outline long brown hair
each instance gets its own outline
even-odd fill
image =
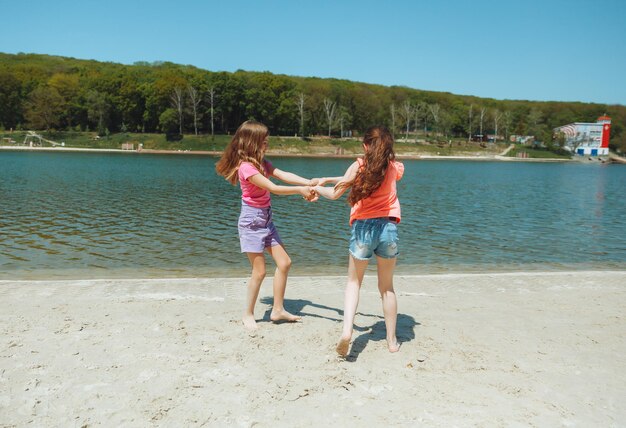
[[[382,126],[375,126],[368,129],[364,135],[363,139],[363,143],[366,147],[363,165],[358,171],[355,178],[352,182],[338,184],[339,187],[346,188],[351,186],[351,190],[348,198],[349,205],[354,205],[361,200],[367,198],[380,187],[384,179],[389,163],[395,159],[395,154],[393,150],[393,138],[388,129]]]
[[[264,124],[250,120],[241,124],[235,133],[229,144],[225,149],[221,158],[216,164],[216,170],[218,174],[222,176],[233,185],[238,182],[238,169],[241,162],[246,161],[252,163],[259,171],[263,172],[263,151],[262,147],[265,139],[269,137],[269,130]]]

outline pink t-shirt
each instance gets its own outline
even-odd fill
[[[404,171],[404,165],[400,162],[393,161],[389,165],[386,171],[384,180],[380,187],[368,197],[357,202],[351,209],[350,220],[351,225],[355,220],[385,217],[396,217],[400,222],[401,216],[400,202],[397,197],[396,182],[402,178]],[[360,157],[357,161],[360,167],[363,165],[363,161]]]
[[[270,192],[255,185],[247,180],[257,174],[263,173],[264,177],[269,177],[272,173],[274,169],[270,161],[264,160],[264,172],[259,171],[251,162],[241,162],[238,171],[238,177],[241,189],[242,189],[242,198],[243,202],[250,206],[258,208],[265,208],[271,206],[271,201]]]

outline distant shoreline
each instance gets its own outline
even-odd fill
[[[140,151],[136,150],[108,149],[83,148],[61,147],[37,147],[15,146],[0,146],[0,150],[13,151],[29,151],[36,152],[40,151],[51,152],[70,152],[103,153],[146,154],[164,154],[187,155],[216,156],[220,156],[223,151],[164,150],[144,149]],[[453,155],[449,156],[435,155],[405,154],[396,154],[397,159],[418,160],[449,160],[472,161],[492,161],[515,162],[538,162],[542,163],[565,162],[576,162],[572,159],[554,158],[521,158],[507,157],[498,155],[480,156],[473,156]],[[271,157],[316,158],[342,158],[351,159],[358,155],[352,154],[314,153],[290,153],[270,150],[267,154]]]

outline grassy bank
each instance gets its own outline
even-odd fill
[[[527,158],[548,159],[546,158],[557,159],[570,159],[571,155],[562,154],[558,154],[553,152],[546,149],[536,148],[532,148],[520,145],[509,151],[507,154],[508,157],[518,157],[518,154],[527,154]]]
[[[179,141],[168,141],[164,134],[136,133],[119,133],[99,138],[95,132],[41,132],[41,136],[46,139],[68,147],[104,149],[121,149],[124,143],[132,144],[135,150],[142,144],[144,149],[182,151],[222,151],[231,139],[231,135],[186,135]],[[468,142],[465,138],[451,139],[446,142],[420,138],[417,143],[412,139],[406,142],[399,135],[394,147],[398,155],[478,156],[493,156],[501,153],[508,147],[508,143],[486,144],[482,146],[476,142]],[[323,137],[306,138],[271,136],[269,153],[316,154],[343,154],[347,155],[362,153],[361,139],[342,139]],[[515,157],[519,151],[527,152],[529,158],[566,158],[545,150],[520,147],[510,151],[507,155]],[[27,132],[16,131],[11,133],[5,132],[0,134],[4,138],[3,145],[23,145]],[[43,142],[43,146],[52,146],[50,142]],[[9,144],[8,139],[16,142]],[[32,140],[38,142],[37,138]]]

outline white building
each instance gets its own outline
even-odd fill
[[[609,154],[609,143],[611,120],[609,116],[602,116],[598,118],[596,123],[582,123],[578,122],[558,127],[554,129],[554,134],[564,133],[565,137],[565,148],[579,155],[583,155],[600,156]]]

